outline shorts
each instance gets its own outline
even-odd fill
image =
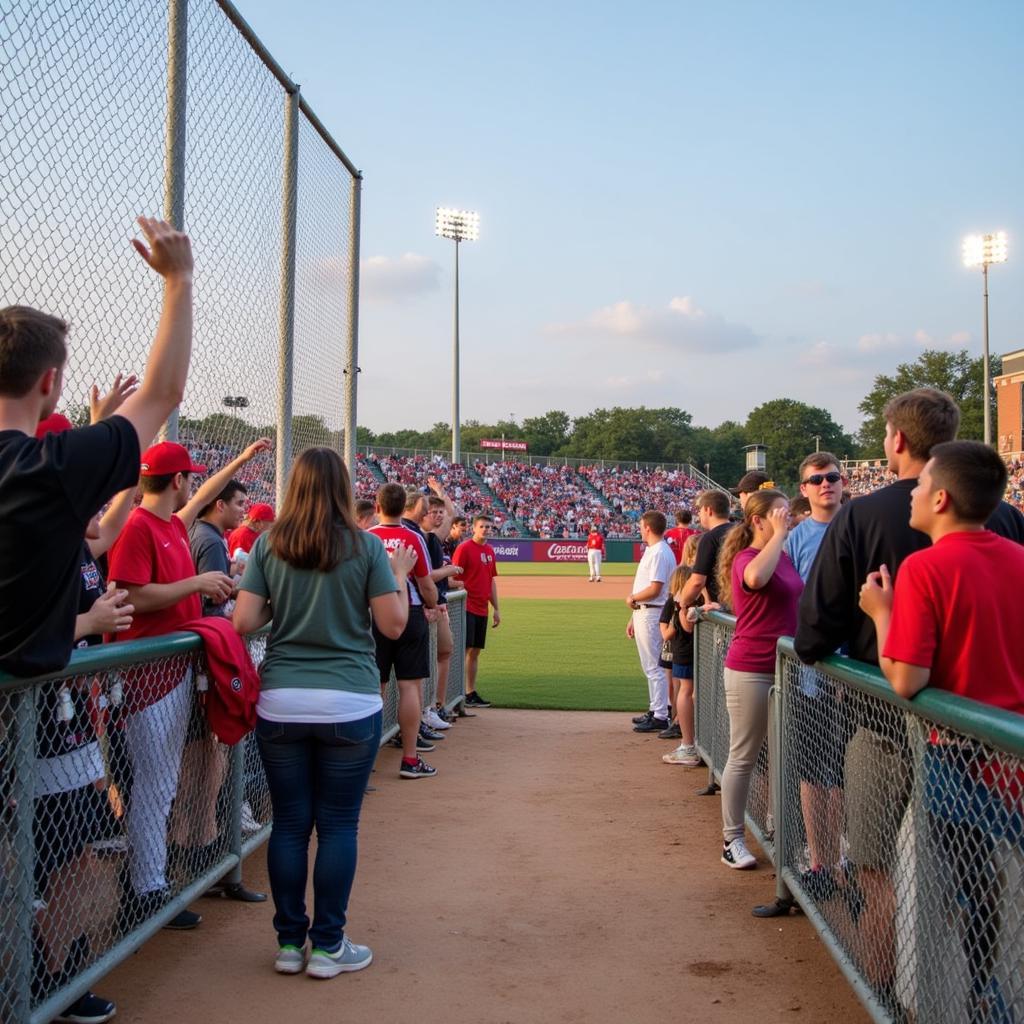
[[[856,866],[888,870],[893,866],[899,832],[909,798],[912,782],[909,760],[905,749],[861,725],[847,745],[844,763],[846,824],[850,859]]]
[[[37,897],[44,898],[51,875],[81,855],[87,845],[98,840],[114,838],[122,834],[106,793],[89,784],[73,790],[45,795],[34,800],[33,832],[35,851],[34,875]]]
[[[796,768],[800,779],[810,784],[827,788],[842,788],[844,784],[844,752],[852,736],[850,725],[851,716],[847,713],[846,702],[837,701],[833,685],[825,681],[818,681],[817,693],[812,696],[797,687],[790,691],[791,730],[795,740]]]
[[[465,616],[466,648],[484,649],[488,624],[488,616],[474,614],[467,610]]]
[[[682,679],[693,680],[693,667],[692,663],[688,664],[684,664],[673,662],[671,665],[673,679]]]
[[[388,682],[393,669],[397,680],[417,680],[427,678],[430,674],[430,658],[429,629],[422,606],[411,606],[408,621],[401,635],[396,639],[387,638],[374,627],[373,635],[376,646],[376,661],[382,686]]]

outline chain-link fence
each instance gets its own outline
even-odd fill
[[[875,668],[837,657],[811,668],[798,662],[789,640],[781,640],[770,709],[769,740],[757,765],[766,767],[763,794],[755,781],[748,806],[748,826],[773,828],[773,842],[764,848],[777,868],[777,892],[782,910],[794,899],[808,915],[874,1019],[886,1022],[1005,1024],[1024,1020],[1024,723],[1019,716],[929,689],[911,703],[897,698]],[[718,779],[728,755],[728,717],[724,702],[723,660],[735,621],[715,612],[697,625],[696,662],[697,745]]]
[[[253,734],[228,748],[211,733],[204,709],[207,681],[198,637],[179,634],[156,640],[128,642],[77,652],[61,676],[41,682],[7,679],[0,683],[0,933],[6,937],[0,953],[0,1022],[42,1024],[52,1019],[145,940],[218,882],[230,885],[241,880],[241,861],[270,835],[272,803]],[[448,606],[454,642],[445,706],[452,711],[464,698],[464,592],[451,592]],[[396,685],[386,688],[383,742],[397,731]],[[258,667],[266,650],[266,634],[249,638],[249,652]],[[436,696],[436,659],[424,687],[425,700]],[[431,627],[431,653],[436,653],[436,627]]]
[[[159,315],[161,283],[129,247],[136,215],[162,215],[190,233],[195,257],[193,356],[184,403],[167,432],[190,447],[196,460],[218,470],[260,435],[275,439],[277,459],[259,458],[242,470],[251,501],[275,501],[293,453],[316,443],[341,449],[347,421],[355,422],[355,357],[360,178],[357,172],[228,0],[165,0],[148,4],[106,0],[7,0],[0,8],[0,169],[4,184],[0,202],[0,305],[28,304],[65,318],[72,326],[61,410],[75,423],[88,422],[88,390],[95,383],[105,390],[116,373],[142,373]]]

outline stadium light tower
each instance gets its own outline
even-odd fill
[[[990,389],[991,385],[989,359],[988,269],[991,264],[1006,262],[1008,257],[1008,242],[1006,232],[1000,231],[991,234],[967,236],[963,242],[963,262],[966,267],[981,267],[983,272],[983,394],[984,444],[992,444]]]
[[[453,350],[452,434],[452,463],[458,462],[460,457],[460,412],[459,408],[460,386],[459,284],[459,244],[464,241],[473,241],[479,238],[479,215],[475,212],[458,210],[447,208],[437,208],[436,213],[435,233],[439,237],[455,241],[454,331]]]

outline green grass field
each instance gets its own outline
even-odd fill
[[[520,599],[508,598],[501,601],[502,622],[498,630],[488,630],[487,645],[481,657],[478,681],[479,690],[497,706],[540,709],[637,711],[647,707],[647,686],[639,666],[634,642],[624,635],[629,612],[620,601],[585,601]]]
[[[585,579],[588,574],[587,563],[545,563],[507,562],[499,560],[499,574],[510,576],[577,576]],[[606,563],[602,567],[602,577],[632,577],[637,569],[634,563]]]

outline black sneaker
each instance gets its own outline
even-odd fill
[[[442,721],[448,724],[453,724],[453,716],[443,706],[438,704],[439,705],[435,705],[435,712]]]
[[[476,691],[472,691],[465,696],[465,706],[479,708],[487,708],[493,706]]]
[[[433,751],[435,748],[434,744],[432,743],[423,736],[418,734],[416,740],[416,750],[426,752]]]
[[[91,992],[87,992],[61,1014],[53,1019],[58,1022],[70,1022],[70,1024],[103,1024],[113,1018],[116,1013],[116,1003],[98,996]]]
[[[659,738],[666,739],[681,739],[681,730],[677,721],[672,721],[668,727],[659,733]]]
[[[433,777],[436,773],[436,769],[432,767],[422,760],[422,758],[418,758],[416,762],[410,765],[403,760],[401,764],[399,774],[401,778],[410,779],[415,779]]]
[[[188,910],[183,910],[163,926],[166,930],[176,930],[180,931],[191,930],[195,928],[201,923],[202,919],[201,915]]]
[[[394,748],[401,749],[402,747],[402,740],[400,731],[396,733],[388,742],[389,746]]]
[[[654,717],[653,711],[648,711],[632,718],[632,724],[640,724],[648,721]]]
[[[432,729],[422,722],[419,728],[419,736],[427,740],[432,742],[445,739],[444,734]]]
[[[635,724],[632,730],[642,733],[659,732],[668,728],[668,719],[652,717],[643,722]]]

